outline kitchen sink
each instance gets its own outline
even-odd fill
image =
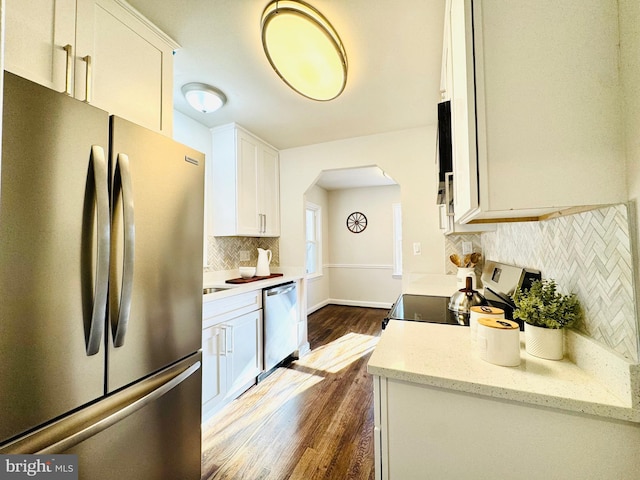
[[[227,290],[233,287],[210,287],[208,288],[203,288],[203,294],[209,294]]]

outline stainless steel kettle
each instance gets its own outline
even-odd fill
[[[470,315],[470,308],[477,305],[488,305],[488,303],[484,296],[472,288],[472,277],[466,277],[466,283],[465,288],[461,289],[453,294],[450,298],[448,309],[457,314],[463,314]]]

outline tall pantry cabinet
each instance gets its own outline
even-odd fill
[[[69,95],[143,126],[170,136],[172,132],[173,88],[173,52],[179,46],[123,0],[6,0],[5,69],[52,89]]]

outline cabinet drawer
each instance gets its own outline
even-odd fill
[[[203,328],[209,327],[262,308],[262,290],[256,290],[232,296],[203,303]]]

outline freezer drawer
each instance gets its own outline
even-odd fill
[[[79,478],[83,480],[162,480],[171,479],[198,480],[200,476],[201,455],[200,402],[201,376],[201,353],[199,352],[153,376],[53,424],[39,430],[0,449],[0,453],[54,453],[77,454],[79,461]]]

